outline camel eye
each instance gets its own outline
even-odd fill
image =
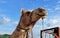
[[[40,12],[42,12],[41,9]]]
[[[30,12],[27,12],[27,14],[30,14]]]
[[[29,17],[30,12],[26,12],[26,13]]]

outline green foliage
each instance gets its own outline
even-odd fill
[[[2,35],[0,35],[0,38],[9,38],[10,35],[6,34]]]

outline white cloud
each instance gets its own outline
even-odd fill
[[[57,5],[55,8],[55,10],[60,10],[60,5]]]
[[[15,21],[11,23],[14,25],[18,25],[18,21]]]
[[[45,28],[46,29],[57,27],[60,27],[60,19],[49,19],[51,20],[47,21],[47,23],[48,21],[50,26],[47,25]]]
[[[48,23],[46,24],[47,26],[45,28],[49,27],[48,28],[56,27],[60,27],[59,24],[60,26],[60,19],[56,18],[48,20],[44,23]]]
[[[0,26],[2,24],[6,24],[10,22],[10,19],[6,17],[1,17],[0,20]]]
[[[1,32],[0,30],[0,35],[8,34],[12,35],[11,34],[10,32]]]
[[[55,10],[60,10],[60,7],[56,7]]]
[[[50,10],[52,9],[47,9]]]
[[[0,25],[4,25],[4,24],[8,25],[6,24],[11,25],[18,25],[18,22],[20,21],[11,21],[11,19],[5,15],[4,14],[0,14]]]
[[[52,19],[51,18],[50,23],[55,24],[59,22],[58,19]]]
[[[9,21],[10,23],[10,19],[5,17],[3,17],[4,22],[8,23]]]
[[[54,10],[55,9],[51,8],[46,9],[50,12],[54,12]]]

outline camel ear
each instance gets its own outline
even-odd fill
[[[26,14],[23,8],[22,7],[21,12],[24,16],[25,14],[26,16]]]

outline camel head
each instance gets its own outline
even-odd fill
[[[35,22],[39,19],[42,18],[44,19],[46,17],[47,13],[45,9],[43,8],[38,8],[32,11],[32,17],[31,15],[32,19],[32,22],[36,21]]]
[[[35,22],[41,18],[45,18],[45,17],[47,14],[46,10],[43,8],[39,8],[37,9],[30,11],[32,10],[25,11],[23,8],[21,11],[23,17],[22,20],[24,23],[24,24],[28,25],[32,22]],[[30,21],[31,21],[31,22],[30,23]]]

